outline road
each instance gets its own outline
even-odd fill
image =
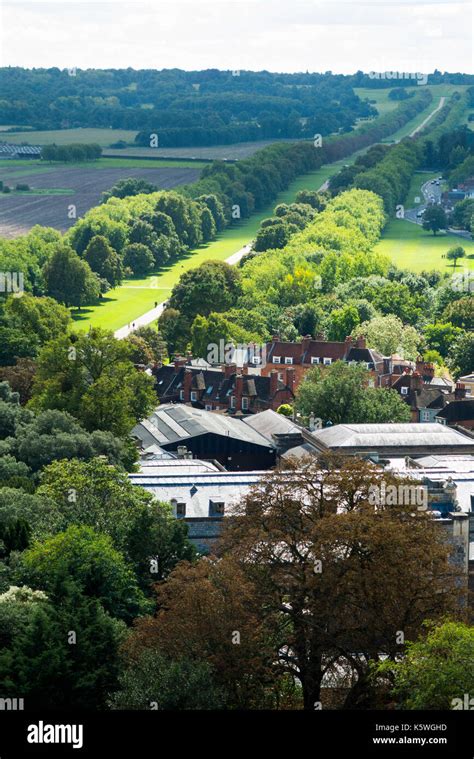
[[[426,117],[423,122],[416,127],[409,135],[411,137],[415,136],[418,132],[422,130],[424,127],[431,119],[445,104],[446,99],[443,95],[440,99],[438,106]]]

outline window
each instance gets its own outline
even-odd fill
[[[234,409],[236,405],[236,398],[235,396],[231,396],[231,401],[230,405],[232,409]]]
[[[223,516],[225,511],[225,502],[215,502],[210,499],[209,506],[209,516]]]
[[[195,391],[191,391],[190,398],[192,402],[194,402],[198,400],[197,396],[197,392]]]
[[[293,364],[293,358],[291,357],[285,357],[285,364],[289,365],[292,364]]]
[[[185,517],[186,513],[186,504],[181,502],[176,504],[176,517],[181,518]]]
[[[279,372],[278,375],[278,381],[283,382],[283,373]]]
[[[311,364],[319,364],[320,360],[319,357],[311,357]]]
[[[257,365],[261,363],[261,357],[257,356],[253,356],[252,361],[253,363]]]
[[[243,397],[242,400],[242,410],[248,410],[249,406],[249,400],[247,397]]]
[[[281,363],[281,357],[277,356],[274,356],[273,359],[273,363],[277,364]]]
[[[179,396],[180,400],[184,400],[184,390],[180,390]]]
[[[213,408],[212,404],[206,404],[205,406],[205,410],[210,411],[214,410],[213,409]]]
[[[375,382],[373,378],[371,378],[370,380],[369,378],[368,385],[369,387],[374,388],[375,386]]]
[[[421,421],[425,422],[429,422],[430,420],[430,412],[426,410],[422,410],[424,411],[421,411]]]
[[[328,365],[332,364],[332,359],[330,358],[324,358],[323,361],[324,365]]]
[[[401,395],[408,395],[409,389],[408,387],[401,387]]]

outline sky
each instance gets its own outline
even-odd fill
[[[0,66],[80,68],[179,68],[190,70],[212,68],[238,70],[266,70],[278,72],[325,71],[352,73],[358,70],[374,71],[428,72],[434,69],[474,73],[473,36],[473,0],[170,0],[128,0],[81,0],[0,0]]]

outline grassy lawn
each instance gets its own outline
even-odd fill
[[[354,88],[354,91],[357,96],[363,100],[367,98],[372,101],[372,100],[377,101],[371,105],[374,105],[377,109],[379,115],[383,115],[395,109],[399,105],[399,101],[390,100],[388,96],[390,91],[393,87],[388,89]]]
[[[61,145],[75,143],[96,143],[104,147],[121,140],[133,143],[137,130],[112,129],[100,128],[75,128],[73,129],[38,131],[16,132],[8,133],[5,138],[9,143],[18,144],[24,142],[31,144],[43,145],[55,143]]]
[[[423,230],[421,226],[405,221],[395,219],[389,222],[381,239],[374,251],[387,255],[399,268],[405,268],[418,272],[434,269],[451,274],[468,268],[474,270],[474,242],[454,235],[437,234],[436,236]],[[442,258],[449,248],[459,244],[466,250],[466,258],[459,260],[455,271],[452,262]]]

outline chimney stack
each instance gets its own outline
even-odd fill
[[[276,393],[278,389],[278,374],[279,374],[277,370],[272,370],[270,373],[270,394],[272,398]]]
[[[295,378],[296,372],[295,367],[288,367],[286,370],[286,383],[288,388],[293,392],[294,392],[295,386]]]
[[[176,356],[174,360],[174,370],[176,374],[178,373],[180,369],[186,365],[186,359],[180,356]]]
[[[193,375],[191,369],[185,369],[183,383],[184,401],[189,403],[190,399],[191,388]]]
[[[465,399],[467,390],[466,389],[465,385],[463,383],[457,382],[456,384],[455,391],[454,396],[455,394],[455,400],[461,400]]]
[[[222,369],[223,368],[224,375],[227,379],[234,375],[237,371],[237,367],[235,363],[227,363],[223,365]]]

